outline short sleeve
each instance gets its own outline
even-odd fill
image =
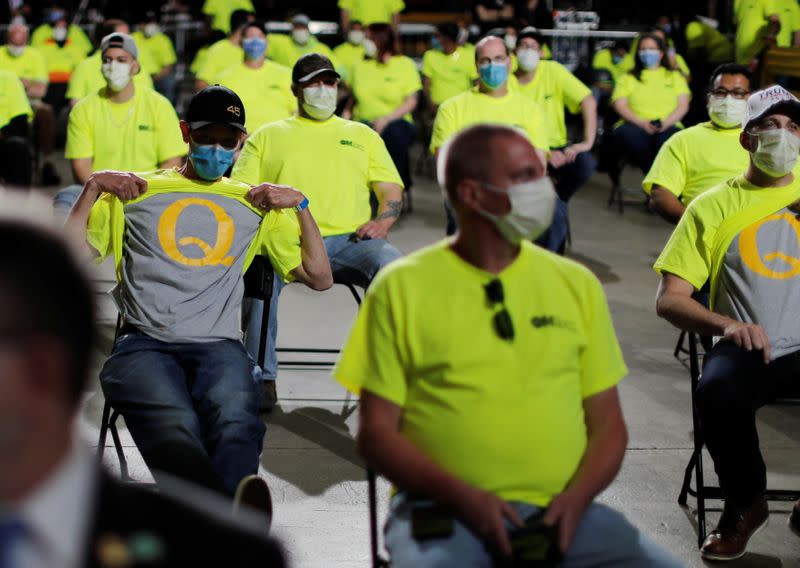
[[[47,66],[45,58],[43,54],[35,48],[32,48],[33,70],[31,79],[41,82],[49,82],[49,75],[47,70]]]
[[[529,115],[525,125],[526,132],[531,143],[536,148],[548,152],[549,150],[547,120],[543,108],[538,104],[530,101],[532,109],[529,111]]]
[[[161,62],[162,65],[166,66],[175,64],[177,60],[176,52],[172,43],[168,36],[162,34],[158,36],[159,40],[159,46]]]
[[[581,392],[584,399],[615,386],[627,373],[627,368],[625,364],[602,286],[594,276],[589,275],[590,280],[585,300],[586,304],[584,311],[585,317],[586,346],[580,356],[581,380]]]
[[[95,154],[94,137],[86,104],[80,103],[71,110],[69,115],[66,144],[65,153],[65,158],[70,159],[92,158]]]
[[[562,86],[562,90],[565,106],[573,114],[579,112],[581,103],[586,97],[591,96],[591,90],[582,82],[564,67],[559,65],[560,82]]]
[[[261,171],[262,153],[264,148],[266,134],[260,130],[248,137],[238,159],[235,163],[231,175],[231,179],[251,185],[258,185],[261,181],[262,176]]]
[[[217,9],[215,0],[205,0],[202,9],[202,13],[206,15],[212,16],[216,13]]]
[[[680,197],[686,184],[686,157],[683,152],[680,136],[672,136],[660,149],[642,184],[644,190],[649,196],[655,184],[668,190],[677,197]]]
[[[347,389],[357,394],[366,390],[401,407],[405,405],[407,390],[406,366],[400,352],[397,339],[398,333],[396,320],[386,290],[386,280],[373,284],[369,289],[333,372],[334,378]]]
[[[673,71],[673,74],[676,80],[675,91],[676,89],[676,95],[691,95],[691,92],[684,76],[677,71]]]
[[[423,55],[422,64],[422,68],[421,72],[424,77],[431,78],[434,73],[432,60],[435,54],[432,50],[427,50]]]
[[[70,77],[66,94],[66,98],[69,99],[80,100],[89,94],[88,91],[86,78],[88,69],[87,64],[83,63],[77,65]]]
[[[405,98],[421,90],[422,88],[422,84],[417,66],[411,58],[405,57],[405,63],[406,67],[404,71],[405,80],[403,82],[405,89],[403,94]]]
[[[654,265],[654,270],[661,275],[665,273],[671,273],[689,282],[698,290],[703,287],[710,275],[711,269],[711,252],[705,244],[704,226],[697,212],[695,205],[700,202],[694,201],[686,210]]]
[[[260,246],[259,254],[267,255],[276,273],[286,282],[290,282],[293,278],[290,273],[302,263],[302,259],[299,226],[295,220],[289,218],[289,213],[283,210],[278,211],[271,211],[265,215],[256,238],[259,240]]]
[[[352,10],[352,0],[339,0],[338,5],[339,8],[342,9]]]
[[[8,72],[8,80],[4,81],[7,91],[5,94],[7,108],[3,109],[4,118],[1,122],[0,126],[4,126],[12,119],[17,116],[24,115],[30,118],[34,115],[27,97],[23,83],[16,75]]]
[[[167,160],[172,158],[185,156],[188,151],[187,145],[183,140],[180,128],[180,123],[176,112],[168,100],[163,99],[159,101],[158,124],[158,142],[157,157],[159,165]]]
[[[622,75],[617,82],[612,94],[612,102],[629,97],[633,90],[636,79],[629,73]]]
[[[368,181],[370,184],[376,182],[384,182],[395,183],[404,188],[402,180],[382,138],[371,129],[369,133],[371,140],[369,155],[368,176]]]
[[[430,146],[431,153],[435,153],[439,148],[444,145],[454,132],[455,112],[455,107],[452,103],[454,99],[451,99],[440,106],[434,121]]]
[[[87,242],[91,247],[97,251],[98,255],[97,261],[100,262],[113,253],[111,207],[114,197],[110,194],[102,194],[91,209],[87,225]]]
[[[386,0],[389,2],[392,13],[399,13],[405,8],[405,4],[403,0]]]

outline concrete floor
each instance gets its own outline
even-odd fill
[[[591,268],[604,284],[630,373],[621,386],[621,395],[630,434],[629,450],[618,478],[599,499],[623,511],[636,524],[690,566],[702,566],[696,547],[696,517],[692,498],[688,510],[675,503],[692,444],[688,371],[671,356],[678,332],[655,316],[653,304],[657,278],[650,268],[671,230],[664,222],[632,206],[621,215],[604,206],[609,188],[607,177],[597,174],[571,203],[572,243],[569,255]],[[275,500],[274,534],[284,542],[295,567],[364,567],[369,565],[367,483],[353,440],[357,419],[355,402],[330,378],[328,370],[282,369],[279,382],[280,405],[266,420],[268,427],[261,463]],[[279,345],[338,348],[342,343],[356,311],[348,290],[338,286],[322,295],[297,286],[289,286],[281,295]],[[800,413],[796,408],[765,408],[759,415],[760,433],[772,488],[800,488]],[[790,503],[772,503],[770,525],[752,540],[747,555],[729,566],[800,568],[800,540],[786,528]],[[443,237],[444,222],[439,191],[429,179],[421,178],[414,189],[416,211],[400,220],[390,239],[406,253]],[[82,430],[88,442],[95,446],[103,401],[97,383],[82,413]],[[134,478],[145,480],[150,477],[124,426],[121,431]],[[98,363],[109,350],[115,315],[105,301],[103,328],[106,338],[98,348]],[[385,519],[388,483],[379,480],[380,519]],[[110,286],[108,266],[97,271],[98,294]],[[720,511],[720,502],[710,502],[709,523],[712,527]],[[105,459],[110,468],[119,469],[109,450]],[[708,483],[717,481],[706,458]]]

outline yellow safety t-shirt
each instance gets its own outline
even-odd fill
[[[0,69],[10,71],[17,75],[19,78],[39,82],[48,82],[48,73],[46,60],[40,50],[34,47],[26,46],[21,56],[12,56],[8,50],[8,46],[2,46],[0,49]]]
[[[140,50],[145,50],[149,53],[149,57],[153,63],[153,67],[157,70],[152,74],[158,74],[164,67],[176,64],[177,58],[171,39],[165,34],[160,32],[148,38],[140,30],[131,34]]]
[[[244,53],[241,47],[225,38],[214,43],[206,50],[201,62],[198,62],[198,67],[196,73],[196,78],[207,83],[212,84],[214,78],[220,74],[224,70],[242,63],[244,59]]]
[[[670,71],[663,67],[654,70],[642,69],[641,80],[637,80],[631,73],[627,73],[620,78],[616,85],[612,95],[612,102],[621,99],[627,99],[628,105],[634,114],[645,120],[663,120],[673,112],[678,104],[678,97],[685,94],[690,96],[690,91],[684,77],[677,71]]]
[[[318,53],[325,56],[330,59],[335,68],[339,70],[341,65],[331,49],[326,45],[313,36],[309,37],[308,42],[304,45],[300,45],[294,42],[291,36],[283,34],[269,34],[268,38],[267,57],[280,64],[290,69],[292,69],[299,58],[310,53]]]
[[[92,43],[82,28],[73,24],[68,25],[67,40],[72,44],[80,51],[82,56],[89,54],[93,48]],[[40,47],[50,40],[53,40],[53,28],[48,22],[37,27],[31,34],[30,45],[36,47]]]
[[[612,53],[610,49],[602,49],[595,53],[592,62],[592,67],[595,69],[606,69],[611,75],[613,80],[616,82],[622,74],[626,72],[623,65],[624,58],[618,63],[614,63]]]
[[[694,59],[701,59],[713,63],[719,64],[732,61],[734,57],[734,50],[733,45],[730,40],[717,30],[707,24],[697,21],[692,21],[686,27],[685,34],[687,42],[687,52],[690,57]]]
[[[776,39],[776,45],[779,47],[791,47],[793,44],[794,33],[800,29],[800,6],[796,0],[774,0],[781,26]]]
[[[360,61],[364,59],[364,49],[362,45],[354,45],[349,42],[344,42],[333,49],[333,53],[339,63],[340,67],[338,70],[344,82],[349,82],[353,71],[353,67]]]
[[[587,445],[583,400],[615,386],[627,373],[601,284],[585,267],[524,241],[515,261],[496,276],[462,260],[444,240],[398,260],[381,271],[371,285],[333,373],[338,382],[355,393],[366,390],[402,408],[401,434],[444,470],[471,485],[511,501],[547,506],[552,498],[563,491],[580,464]],[[488,306],[484,285],[499,277],[515,334],[512,341],[499,338],[492,320],[498,308]]]
[[[405,4],[403,0],[339,0],[338,5],[339,8],[348,10],[350,14],[350,21],[359,21],[365,26],[375,23],[392,23],[392,15],[400,12],[405,8]]]
[[[107,84],[105,79],[102,74],[102,64],[101,55],[99,51],[80,62],[75,69],[70,78],[66,94],[67,99],[79,100],[96,93],[101,89],[105,88]],[[139,90],[146,89],[153,89],[153,82],[151,76],[142,70],[132,78],[135,89]]]
[[[203,14],[211,17],[211,29],[216,30],[223,31],[226,35],[230,33],[230,18],[233,12],[237,10],[245,10],[251,12],[255,12],[254,6],[251,0],[205,0],[202,10]]]
[[[772,15],[777,15],[779,11],[774,0],[734,0],[734,24],[736,25],[735,46],[736,63],[747,64],[766,46],[764,40],[768,30],[768,18]]]
[[[439,105],[446,100],[471,89],[478,75],[474,59],[474,51],[459,46],[453,53],[449,55],[438,49],[430,49],[423,54],[422,75],[430,80],[430,98],[434,104]]]
[[[375,59],[365,59],[354,66],[351,85],[356,101],[353,111],[353,118],[360,121],[369,122],[387,115],[399,108],[407,97],[421,90],[422,86],[418,70],[413,60],[407,56],[394,55],[385,63],[379,64]],[[404,118],[410,122],[412,117],[408,113]]]
[[[53,83],[67,83],[69,80],[73,71],[84,58],[85,54],[83,50],[75,46],[70,39],[67,39],[63,46],[59,47],[53,39],[49,39],[37,47],[44,57],[47,65],[48,75],[48,82]]]
[[[26,115],[29,119],[34,116],[23,85],[20,79],[13,73],[9,71],[0,70],[0,128],[4,127],[15,117],[21,115]],[[0,159],[8,159],[6,156]]]

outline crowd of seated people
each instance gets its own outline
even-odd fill
[[[750,537],[766,522],[765,475],[752,416],[796,376],[800,338],[764,298],[776,294],[792,305],[796,257],[761,255],[758,227],[769,226],[771,251],[800,233],[795,216],[800,190],[794,175],[800,143],[800,102],[781,87],[757,86],[754,73],[767,47],[800,45],[800,9],[764,1],[738,5],[733,42],[707,19],[658,16],[630,40],[617,40],[593,54],[591,80],[561,64],[544,31],[553,25],[541,2],[476,1],[477,36],[462,22],[439,23],[418,65],[398,41],[403,0],[340,0],[339,44],[323,42],[308,14],[290,14],[287,33],[271,32],[250,1],[206,0],[204,45],[189,57],[176,51],[156,12],[96,22],[91,39],[62,6],[49,6],[34,30],[20,13],[10,25],[0,59],[0,184],[14,189],[39,184],[58,188],[52,204],[60,222],[85,242],[84,253],[97,261],[113,258],[122,324],[99,378],[106,399],[123,417],[142,456],[161,486],[175,477],[264,510],[267,531],[272,517],[270,493],[257,471],[265,432],[261,414],[277,404],[277,310],[281,289],[294,281],[321,292],[337,282],[370,288],[334,376],[362,398],[359,447],[365,460],[396,484],[386,541],[397,566],[433,566],[443,558],[473,558],[479,563],[518,553],[511,545],[519,530],[542,530],[565,567],[593,555],[597,564],[667,566],[680,565],[615,511],[593,501],[617,474],[627,437],[615,386],[627,374],[600,285],[586,270],[563,258],[569,231],[569,207],[600,165],[615,176],[625,160],[641,170],[650,208],[677,228],[659,260],[658,314],[682,329],[724,338],[710,352],[698,397],[707,443],[728,500],[721,520],[702,548],[704,558],[729,561],[742,555]],[[411,212],[411,148],[422,140],[444,193],[448,239],[405,258],[391,242],[391,230],[403,212]],[[275,272],[270,304],[244,297],[243,275],[259,254],[267,257]],[[447,527],[430,548],[415,541],[417,511],[433,515]],[[506,369],[503,385],[486,386],[484,369],[507,365],[509,359],[529,362]],[[462,457],[472,443],[491,449],[496,458],[480,465]],[[535,432],[554,421],[553,408],[568,409],[557,435],[545,440]],[[54,165],[60,153],[69,162],[73,183],[61,181]],[[560,315],[522,329],[516,313],[534,322],[557,303]],[[749,467],[736,469],[736,444],[747,444]],[[517,475],[542,458],[552,466],[532,476]],[[475,420],[505,424],[494,433],[476,431]],[[540,374],[557,381],[561,390],[536,386]],[[463,396],[464,386],[480,392],[479,405]],[[269,333],[260,334],[263,309],[269,309]],[[767,373],[768,385],[752,384],[749,376]],[[507,459],[514,475],[489,466]],[[527,441],[508,442],[522,430],[532,432]],[[728,228],[722,210],[742,222]],[[579,361],[567,370],[556,363],[565,358]],[[790,521],[800,531],[800,503]],[[267,353],[263,369],[254,363],[260,350]],[[553,349],[528,350],[537,340]],[[180,85],[178,66],[191,71]]]

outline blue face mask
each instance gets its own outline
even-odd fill
[[[657,50],[644,50],[639,52],[639,58],[641,62],[645,68],[650,69],[655,68],[660,63],[661,59],[661,52]]]
[[[246,59],[259,59],[265,53],[267,46],[266,40],[258,37],[244,39],[242,42],[242,47],[245,53]]]
[[[226,149],[219,145],[191,145],[190,159],[195,172],[201,179],[208,181],[214,181],[222,177],[224,174],[233,163],[234,159],[235,149]]]
[[[443,48],[441,43],[437,36],[433,36],[431,40],[431,48],[435,50],[443,51]]]
[[[494,90],[502,86],[507,81],[508,75],[508,71],[506,63],[498,63],[492,62],[479,67],[480,80],[490,89]]]

